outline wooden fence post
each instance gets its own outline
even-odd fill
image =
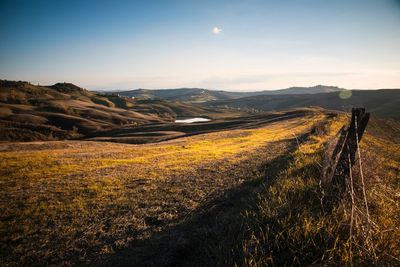
[[[350,124],[346,129],[342,129],[341,135],[335,148],[332,155],[330,165],[327,169],[325,176],[326,182],[330,183],[333,182],[338,184],[341,188],[345,188],[346,184],[346,179],[349,175],[350,169],[354,164],[356,159],[357,147],[358,149],[357,141],[360,142],[365,130],[369,120],[370,114],[365,112],[365,108],[352,108],[352,114]]]

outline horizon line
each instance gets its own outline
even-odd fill
[[[320,86],[325,87],[335,87],[339,89],[350,90],[400,90],[400,87],[382,88],[352,88],[342,87],[335,85],[328,85],[318,84],[310,86],[306,86],[296,85],[283,88],[273,89],[250,89],[246,90],[240,89],[226,89],[210,88],[194,86],[193,87],[189,86],[182,87],[156,88],[142,88],[142,87],[131,89],[105,89],[107,88],[94,89],[93,86],[81,86],[76,83],[63,81],[64,82],[57,82],[53,84],[42,84],[26,80],[12,80],[1,78],[0,80],[4,81],[15,82],[23,82],[31,84],[35,86],[39,86],[46,87],[54,85],[58,83],[72,84],[86,90],[93,91],[107,91],[118,92],[138,90],[171,90],[194,89],[198,89],[215,91],[238,92],[250,92],[271,91],[275,91],[288,89],[295,88],[311,88]]]

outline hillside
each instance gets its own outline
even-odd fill
[[[106,131],[100,131],[87,136],[86,140],[97,141],[117,142],[121,143],[140,144],[157,142],[184,137],[221,131],[240,129],[249,129],[256,128],[267,123],[275,121],[285,120],[289,118],[300,118],[306,115],[315,112],[315,109],[302,108],[302,109],[289,110],[281,112],[275,112],[251,114],[242,114],[242,116],[229,118],[225,117],[220,118],[216,117],[208,122],[194,123],[155,123],[138,126],[133,128],[128,126]]]
[[[346,90],[347,89],[336,87],[337,86],[332,86],[316,85],[318,86],[308,87],[292,87],[284,89],[272,90],[268,90],[260,91],[259,94],[272,95],[281,95],[300,94],[317,94],[321,93],[338,92]]]
[[[291,108],[317,106],[322,108],[343,111],[348,111],[353,107],[365,107],[374,115],[381,117],[400,119],[400,89],[384,89],[380,90],[359,90],[335,92],[314,94],[277,95],[261,95],[228,100],[205,102],[205,106],[215,107],[220,106],[226,106],[244,109],[254,109],[264,111],[285,110],[283,109]]]
[[[118,91],[119,95],[141,99],[159,99],[200,103],[208,101],[236,99],[243,97],[260,95],[293,94],[313,94],[330,92],[343,91],[344,89],[332,86],[327,86],[319,85],[312,87],[293,87],[285,89],[257,91],[249,92],[238,92],[218,90],[211,90],[199,88],[162,89],[157,89],[153,90],[149,89],[140,89],[124,91]]]
[[[142,124],[158,122],[171,122],[177,117],[203,116],[216,117],[235,114],[235,111],[226,112],[220,109],[205,108],[187,103],[173,102],[161,100],[135,100],[113,94],[102,94],[89,91],[69,83],[59,83],[49,86],[38,86],[25,82],[19,82],[0,80],[0,140],[18,140],[23,141],[64,139],[81,137],[91,133],[123,127],[135,127]]]
[[[200,103],[208,101],[219,100],[232,99],[245,96],[252,95],[252,93],[232,92],[211,90],[199,88],[181,88],[179,89],[158,89],[154,90],[146,89],[140,89],[125,91],[119,91],[118,94],[124,96],[130,97],[134,97],[140,99],[160,99],[176,101],[182,101]]]

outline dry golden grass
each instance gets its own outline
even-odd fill
[[[92,142],[55,142],[4,144],[0,146],[0,173],[1,189],[0,208],[1,264],[6,265],[53,265],[68,264],[111,265],[115,264],[144,266],[183,265],[254,266],[277,265],[398,265],[400,256],[400,221],[399,196],[400,150],[396,127],[387,122],[386,131],[381,131],[382,122],[372,120],[361,143],[361,151],[371,223],[366,223],[358,164],[353,168],[356,190],[356,214],[351,239],[349,234],[351,215],[349,195],[331,200],[327,206],[325,200],[333,196],[320,185],[321,169],[327,143],[331,141],[347,119],[344,115],[329,117],[320,112],[309,116],[272,123],[257,129],[223,131],[183,138],[155,144],[133,145]]]
[[[371,239],[378,262],[384,263],[390,262],[394,264],[400,264],[400,144],[386,132],[385,135],[377,134],[377,131],[372,131],[367,133],[361,143],[361,160],[363,173],[366,181],[366,187],[367,197],[371,219]],[[363,238],[367,227],[370,227],[365,222],[365,210],[362,205],[362,201],[358,201],[358,209],[360,209],[360,223],[359,230],[361,234],[360,241],[364,241]],[[358,163],[355,167],[356,186],[360,187],[361,182]],[[391,131],[398,136],[399,131]],[[362,192],[356,192],[360,197]],[[379,127],[378,123],[375,127]]]
[[[1,263],[7,265],[37,265],[71,263],[80,263],[91,264],[104,255],[108,255],[154,233],[176,224],[201,204],[250,179],[254,179],[253,173],[262,168],[260,159],[272,160],[286,153],[289,143],[299,136],[308,133],[315,124],[326,119],[326,115],[317,113],[309,116],[268,124],[266,127],[257,129],[224,131],[195,136],[156,144],[134,145],[76,141],[5,144],[0,145],[0,221]],[[261,148],[269,152],[261,157],[258,153]]]
[[[340,227],[334,217],[329,214],[324,214],[321,208],[321,193],[319,169],[323,160],[324,145],[333,137],[344,124],[346,119],[341,115],[323,127],[325,133],[318,135],[312,135],[292,153],[292,159],[286,168],[282,169],[275,179],[266,185],[266,189],[260,192],[255,208],[245,213],[246,221],[250,229],[242,243],[237,249],[239,255],[237,261],[238,265],[254,266],[277,265],[298,265],[321,264],[324,258],[330,257],[329,253],[333,249],[331,239],[336,227]],[[326,262],[333,261],[331,257]]]
[[[322,164],[325,145],[345,121],[346,117],[342,117],[330,124],[325,136],[312,136],[294,152],[292,161],[260,195],[255,209],[246,213],[246,223],[251,230],[244,236],[247,236],[237,250],[235,264],[250,266],[281,265],[374,265],[395,266],[400,263],[400,211],[399,207],[400,151],[399,144],[380,135],[372,135],[368,130],[361,143],[361,157],[364,167],[363,171],[366,183],[367,200],[372,223],[368,223],[366,209],[363,199],[359,167],[359,163],[353,167],[353,178],[355,182],[355,212],[353,216],[353,230],[350,234],[351,212],[351,201],[348,193],[338,197],[329,195],[330,188],[322,188],[320,184]],[[333,207],[326,207],[324,199],[334,197]],[[378,132],[370,128],[371,132]]]

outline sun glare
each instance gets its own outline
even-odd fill
[[[217,35],[221,33],[222,31],[223,30],[219,27],[214,27],[212,31],[215,35]]]

